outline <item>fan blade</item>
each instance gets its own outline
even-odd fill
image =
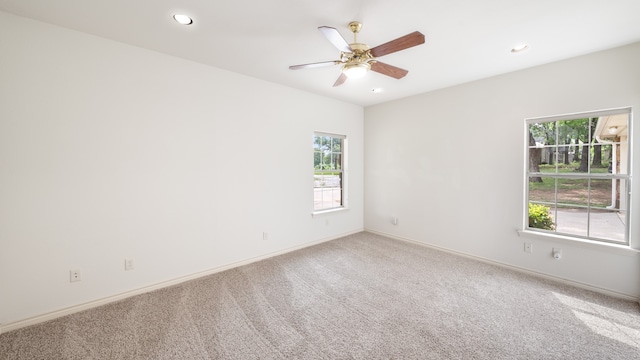
[[[317,27],[327,39],[339,50],[343,52],[352,52],[352,50],[347,42],[338,31],[337,29],[330,27],[325,26]]]
[[[408,71],[388,64],[377,61],[371,64],[371,70],[387,76],[394,77],[392,78],[398,79],[402,78],[407,75]]]
[[[383,44],[377,46],[371,49],[370,52],[374,57],[379,57],[415,46],[425,43],[425,36],[417,31],[401,37]]]
[[[335,61],[330,61],[314,63],[306,64],[294,65],[289,67],[289,69],[293,70],[304,69],[315,68],[322,67],[339,64],[342,62],[337,60]]]
[[[333,87],[336,87],[343,84],[347,79],[347,76],[343,73],[341,73],[341,74],[333,85]]]

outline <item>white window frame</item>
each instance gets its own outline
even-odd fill
[[[313,157],[314,161],[313,168],[313,192],[312,215],[316,215],[334,212],[344,210],[348,208],[347,183],[348,185],[348,140],[346,135],[315,131],[313,134]],[[328,207],[316,208],[316,192],[318,188],[317,186],[316,175],[317,172],[340,172],[340,205],[332,207]],[[318,137],[329,137],[342,140],[341,149],[341,162],[340,169],[332,169],[324,170],[315,168],[315,155],[316,151],[315,144],[315,139]]]
[[[630,247],[631,211],[631,206],[632,152],[631,148],[632,138],[632,107],[625,107],[613,109],[570,114],[546,117],[531,118],[525,119],[524,134],[525,153],[524,160],[524,191],[523,232],[538,235],[550,235],[557,238],[573,240],[595,244],[616,245]],[[625,207],[624,242],[589,236],[589,226],[590,216],[587,216],[587,236],[566,233],[529,227],[528,220],[528,210],[530,186],[529,176],[538,176],[564,179],[620,179],[625,181],[626,189],[619,195],[625,197]],[[530,146],[529,141],[529,126],[533,123],[552,122],[585,118],[592,118],[624,113],[628,114],[627,127],[626,174],[595,174],[590,172],[575,174],[568,174],[539,172],[535,173],[530,172],[529,165]],[[555,164],[562,160],[558,157],[559,152],[555,150]],[[555,148],[566,146],[555,141]],[[559,202],[557,196],[552,206],[556,207]],[[591,207],[587,207],[588,214]],[[591,166],[591,158],[588,165]]]

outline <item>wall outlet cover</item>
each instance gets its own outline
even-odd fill
[[[82,280],[81,273],[82,272],[78,269],[74,270],[70,270],[70,282],[77,282]]]
[[[134,263],[133,259],[125,259],[125,270],[133,270],[134,268]]]

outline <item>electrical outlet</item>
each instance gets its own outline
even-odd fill
[[[266,240],[264,241],[268,240],[268,234],[267,232],[263,232],[263,240]]]
[[[81,271],[79,270],[70,270],[70,282],[74,282],[81,281]]]
[[[525,242],[524,245],[524,252],[528,253],[532,253],[532,243]]]
[[[392,217],[392,221],[391,221],[393,225],[398,225],[398,218],[396,217]]]
[[[132,270],[134,269],[134,263],[133,259],[125,259],[125,271]]]

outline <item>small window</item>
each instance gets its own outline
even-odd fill
[[[314,133],[313,143],[314,171],[314,204],[313,208],[314,212],[336,209],[345,207],[345,197],[344,190],[345,176],[344,155],[346,152],[346,137],[341,135]]]
[[[629,141],[630,109],[615,110],[539,119],[526,120],[527,134],[526,208],[525,229],[551,233],[585,239],[628,245],[629,214],[628,210],[630,182],[629,166],[630,162]]]

